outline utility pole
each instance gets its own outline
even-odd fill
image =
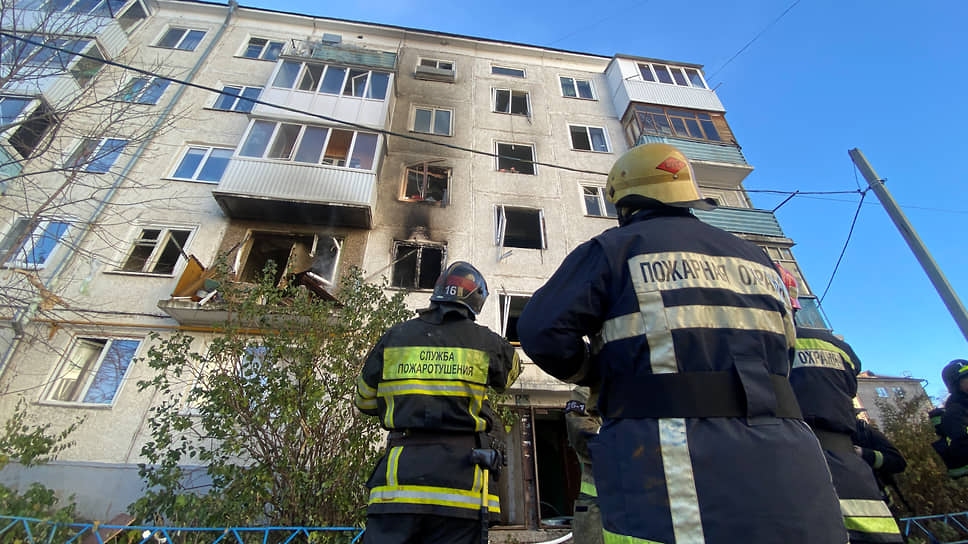
[[[859,149],[855,148],[848,151],[852,160],[862,174],[913,252],[960,328],[963,335],[968,340],[968,313],[966,309],[912,226],[885,186],[863,154]]]

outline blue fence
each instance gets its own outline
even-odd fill
[[[908,537],[922,537],[929,544],[968,544],[968,512],[954,513],[904,518],[900,518],[902,533]],[[956,540],[946,540],[954,537]]]
[[[0,515],[0,542],[13,542],[17,539],[26,544],[89,544],[122,543],[155,544],[166,543],[175,544],[186,541],[202,544],[249,544],[255,542],[266,544],[287,544],[301,542],[315,542],[323,535],[346,538],[340,542],[355,543],[362,537],[363,529],[356,527],[230,527],[214,528],[113,525],[96,523],[60,523],[25,517]]]

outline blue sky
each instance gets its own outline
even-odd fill
[[[968,126],[965,85],[968,50],[963,40],[968,3],[959,1],[914,3],[891,0],[801,0],[773,26],[768,26],[795,1],[637,0],[602,2],[478,2],[383,0],[363,2],[243,1],[241,5],[329,17],[419,28],[611,56],[621,53],[701,64],[727,110],[727,119],[754,170],[744,183],[748,190],[850,191],[867,185],[853,167],[846,150],[856,147],[865,153],[960,296],[968,297],[968,260],[962,235],[968,214],[962,183],[968,178],[960,162],[968,156],[968,141],[961,131]],[[867,370],[888,375],[910,374],[928,380],[927,392],[941,395],[940,368],[952,358],[968,358],[968,343],[872,191],[868,193],[844,258],[823,303],[832,327],[852,345]],[[793,250],[813,290],[819,295],[826,286],[845,241],[860,195],[849,194],[814,197],[797,196],[776,212],[786,234],[798,243]],[[753,192],[755,206],[772,210],[786,197]],[[765,28],[765,32],[737,58],[728,60]]]

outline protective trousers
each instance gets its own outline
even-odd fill
[[[825,447],[824,452],[839,499],[842,514],[851,544],[899,543],[903,541],[899,528],[883,497],[872,471],[865,461],[850,448],[829,449]],[[849,446],[849,435],[843,435]],[[825,446],[830,444],[825,440]]]

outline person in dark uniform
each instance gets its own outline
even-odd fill
[[[868,465],[873,472],[878,485],[887,500],[886,487],[894,487],[897,492],[894,475],[903,472],[907,466],[907,462],[901,453],[887,437],[878,429],[863,419],[857,417],[856,424],[856,429],[852,439],[855,451]]]
[[[796,353],[790,375],[790,382],[797,397],[805,420],[813,430],[823,449],[839,499],[844,522],[852,544],[904,542],[901,533],[870,467],[855,450],[852,435],[858,430],[853,401],[857,391],[857,376],[861,369],[860,360],[850,346],[825,329],[797,327]]]
[[[968,475],[968,378],[968,361],[956,358],[942,369],[942,379],[950,393],[943,408],[935,409],[929,413],[935,426],[936,432],[941,438],[932,444],[946,465],[948,474],[952,479],[958,479]]]
[[[387,451],[376,466],[367,484],[370,491],[364,540],[365,544],[385,544],[422,542],[473,543],[481,541],[484,493],[487,489],[486,510],[494,522],[501,511],[495,485],[500,458],[493,458],[490,466],[483,466],[472,457],[472,450],[490,447],[485,436],[491,426],[502,424],[489,414],[486,387],[503,392],[514,382],[520,371],[519,359],[513,347],[502,337],[474,321],[489,294],[482,274],[469,263],[458,261],[450,265],[436,281],[429,308],[419,311],[418,317],[388,329],[368,355],[357,383],[355,406],[363,413],[379,417],[383,427],[389,430]]]
[[[618,159],[607,177],[606,196],[619,210],[619,227],[608,230],[573,250],[543,287],[533,295],[517,322],[522,348],[538,366],[556,378],[581,385],[600,385],[599,410],[604,420],[599,434],[590,444],[605,544],[839,543],[848,541],[820,446],[802,419],[787,378],[795,337],[788,294],[773,264],[760,247],[698,220],[688,208],[713,208],[713,202],[702,199],[685,155],[667,143],[636,146]]]
[[[581,476],[579,494],[575,501],[572,528],[575,544],[603,544],[603,539],[600,510],[597,501],[597,491],[595,487],[592,461],[588,451],[588,443],[597,436],[602,421],[597,409],[598,391],[588,387],[577,386],[572,390],[572,398],[565,404],[564,415],[569,443],[576,453],[581,467]]]

